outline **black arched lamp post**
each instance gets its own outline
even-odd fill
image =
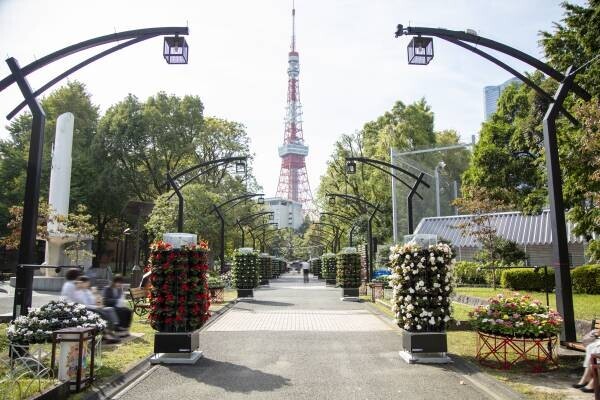
[[[334,236],[333,242],[334,246],[334,252],[338,252],[341,248],[340,243],[340,239],[342,234],[342,230],[338,227],[340,226],[334,224],[321,221],[320,221],[312,223],[315,225],[323,226],[327,226],[331,228],[333,230]]]
[[[240,229],[242,240],[241,247],[245,247],[245,232],[243,226],[244,223],[250,223],[257,218],[261,217],[262,216],[269,215],[269,220],[273,220],[274,216],[274,212],[270,211],[261,211],[263,212],[259,212],[252,214],[248,215],[240,219],[236,219],[236,224]]]
[[[421,171],[418,176],[400,167],[384,161],[362,157],[346,157],[346,172],[349,174],[356,174],[356,162],[360,162],[371,166],[381,171],[395,179],[410,189],[407,199],[408,234],[412,234],[414,230],[413,211],[413,198],[415,194],[422,200],[422,196],[417,191],[420,184],[422,184],[429,189],[430,185],[423,181],[425,173]],[[395,174],[381,167],[383,166],[405,174],[416,180],[412,185],[409,185]]]
[[[228,200],[218,205],[213,205],[213,209],[212,211],[216,214],[220,221],[220,233],[221,245],[220,252],[221,272],[225,271],[225,219],[223,213],[233,208],[244,201],[258,196],[257,203],[260,204],[264,204],[264,195],[259,193],[247,193]],[[229,206],[225,209],[223,208]]]
[[[586,101],[590,101],[591,95],[574,81],[576,71],[571,65],[564,74],[556,70],[549,65],[523,52],[501,43],[467,32],[425,27],[406,27],[397,24],[396,38],[405,35],[414,36],[408,46],[408,63],[416,65],[427,65],[433,58],[433,39],[425,36],[434,36],[464,48],[488,60],[512,74],[530,87],[543,99],[550,103],[543,119],[543,131],[547,171],[550,212],[552,234],[553,262],[555,270],[557,308],[564,320],[561,335],[562,341],[576,341],[576,334],[567,236],[556,130],[556,120],[560,112],[576,126],[580,123],[562,106],[570,90]],[[503,62],[482,50],[482,48],[489,48],[514,58],[529,65],[560,83],[554,95],[549,94],[528,78]]]
[[[181,172],[171,176],[170,170],[166,175],[167,183],[175,192],[168,197],[171,199],[173,195],[177,195],[178,199],[178,207],[177,226],[178,232],[183,232],[184,218],[183,219],[184,203],[184,198],[180,190],[195,179],[206,174],[222,165],[226,165],[235,161],[235,172],[238,174],[246,174],[246,166],[247,156],[240,156],[238,157],[230,157],[204,162],[188,168]],[[201,170],[180,185],[177,182],[178,179],[185,176],[190,173],[190,172]],[[205,170],[201,169],[205,167],[211,167]]]
[[[163,56],[168,64],[186,64],[188,59],[188,46],[184,38],[178,35],[188,35],[188,27],[156,27],[115,33],[91,39],[71,45],[40,58],[22,68],[14,57],[6,59],[11,74],[0,80],[0,92],[14,83],[18,86],[25,100],[18,105],[7,115],[7,119],[12,119],[23,107],[28,106],[32,114],[32,128],[28,158],[18,263],[23,264],[36,264],[36,238],[43,150],[45,121],[45,113],[37,99],[43,92],[72,73],[97,60],[131,45],[159,36],[174,35],[174,37],[165,37],[163,47]],[[121,42],[73,66],[52,79],[34,92],[27,79],[28,75],[52,63],[70,55],[99,46],[115,42]],[[26,315],[31,306],[33,279],[33,269],[17,268],[13,312],[13,318],[19,315]]]
[[[374,249],[373,248],[374,246],[372,234],[372,222],[377,212],[381,212],[379,204],[373,204],[365,199],[360,197],[346,194],[338,193],[327,193],[328,201],[330,205],[335,205],[336,201],[336,198],[340,198],[344,199],[348,201],[353,201],[358,203],[362,203],[373,209],[372,213],[370,215],[368,220],[367,239],[368,244],[367,247],[367,282],[370,282],[373,264]]]
[[[348,244],[351,248],[353,245],[353,233],[357,225],[354,223],[354,219],[348,216],[337,213],[329,212],[321,212],[320,214],[321,218],[324,217],[336,218],[343,221],[350,223],[351,227],[349,231]]]

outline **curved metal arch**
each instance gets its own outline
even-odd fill
[[[263,212],[259,212],[252,214],[246,216],[237,220],[237,222],[242,223],[246,222],[247,221],[251,221],[263,215],[271,214],[275,214],[274,213],[273,211],[261,211]]]

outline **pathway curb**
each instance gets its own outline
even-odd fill
[[[111,400],[130,385],[152,369],[154,365],[150,364],[150,359],[153,355],[150,355],[143,359],[126,371],[111,378],[99,386],[92,385],[91,392],[84,397],[85,400]],[[221,317],[224,313],[232,308],[239,301],[236,299],[230,302],[226,305],[213,313],[208,323],[201,328],[201,332]]]

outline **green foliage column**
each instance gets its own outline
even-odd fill
[[[322,279],[322,270],[321,272],[322,266],[322,260],[319,258],[314,258],[310,260],[310,267],[313,274],[315,276],[319,279]]]
[[[335,284],[337,271],[336,268],[337,261],[336,260],[336,255],[332,253],[327,253],[322,255],[321,259],[322,263],[321,270],[323,278],[325,279],[327,284]]]
[[[272,271],[271,258],[268,253],[263,253],[259,255],[258,261],[259,265],[260,281],[261,284],[268,284],[270,279],[272,278]]]
[[[348,247],[337,254],[337,274],[336,276],[337,286],[344,288],[357,288],[361,286],[360,272],[361,268],[360,255],[354,247]]]
[[[258,262],[258,254],[253,249],[247,248],[240,248],[235,251],[234,258],[234,263],[232,269],[232,286],[238,289],[252,289],[258,286],[260,277]]]

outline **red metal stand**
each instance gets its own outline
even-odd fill
[[[507,370],[524,365],[532,372],[537,373],[552,370],[558,368],[558,337],[554,336],[547,338],[521,338],[502,336],[477,331],[477,353],[476,358],[482,365],[493,368]]]

